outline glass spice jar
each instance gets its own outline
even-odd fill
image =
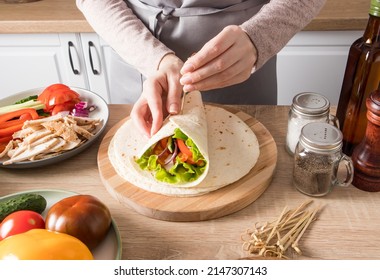
[[[286,140],[286,149],[289,154],[293,155],[300,136],[301,130],[303,127],[305,125],[312,122],[322,122],[331,123],[338,127],[338,119],[334,116],[330,114],[330,103],[328,99],[322,95],[317,93],[309,92],[304,92],[296,95],[293,100],[288,116],[288,124]]]
[[[304,126],[301,131],[301,135],[297,144],[294,157],[293,179],[293,183],[297,190],[309,196],[323,196],[327,194],[336,186],[347,186],[351,184],[353,177],[353,163],[349,157],[342,153],[342,142],[343,136],[340,130],[336,127],[327,123],[309,123]],[[346,178],[342,181],[338,179],[338,170],[341,163],[345,165],[346,171]]]

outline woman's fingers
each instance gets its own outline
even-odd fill
[[[218,88],[222,88],[240,83],[248,79],[251,74],[251,70],[241,70],[240,64],[243,62],[238,62],[227,70],[212,76],[205,78],[198,82],[192,84],[186,85],[183,88],[185,92],[196,90],[204,91],[213,89]]]
[[[145,99],[144,100],[141,96],[136,102],[133,107],[130,115],[132,120],[139,131],[143,134],[148,138],[150,138],[151,124],[151,120],[152,122],[150,111]]]
[[[235,39],[228,35],[231,31],[225,28],[225,29],[212,39],[203,46],[201,50],[191,56],[185,63],[181,70],[181,74],[184,75],[187,73],[192,72],[202,67],[213,60],[218,57],[231,47],[235,40]]]
[[[164,104],[166,104],[166,110],[171,114],[178,114],[180,110],[180,103],[181,95],[183,88],[183,87],[179,82],[179,72],[176,73],[166,78],[169,80],[167,81],[168,85],[168,89],[166,99]]]
[[[132,118],[139,130],[147,136],[149,137],[158,131],[162,124],[163,118],[163,111],[162,109],[163,105],[162,98],[163,94],[166,90],[165,81],[162,81],[163,77],[158,76],[155,78],[147,79],[143,85],[143,91],[141,96],[135,104],[132,110],[131,115]]]
[[[180,108],[180,99],[182,91],[182,86],[179,82],[180,74],[179,72],[184,63],[181,60],[172,54],[167,54],[162,60],[160,64],[159,69],[155,75],[146,79],[143,85],[143,91],[140,97],[133,107],[131,114],[131,117],[137,127],[142,133],[148,137],[151,137],[162,127],[163,119],[168,113],[175,114],[179,113]]]
[[[249,78],[250,75],[257,58],[256,49],[244,31],[237,26],[229,26],[209,42],[195,55],[188,59],[181,71],[184,74],[180,81],[184,87],[184,91],[199,90],[206,90],[224,87],[242,82]],[[194,69],[190,72],[189,64]],[[238,77],[236,74],[243,75]]]
[[[183,61],[173,54],[166,54],[161,61],[159,67],[159,72],[163,74],[165,78],[166,90],[165,94],[161,95],[166,99],[164,103],[166,106],[166,110],[171,114],[177,114],[179,111],[180,101],[180,97],[182,90],[182,86],[179,81],[180,79],[180,70],[183,65]]]

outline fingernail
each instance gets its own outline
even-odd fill
[[[184,92],[190,92],[196,90],[195,86],[191,84],[189,85],[185,85],[183,88]]]
[[[172,103],[171,105],[170,103],[169,109],[169,113],[174,114],[178,113],[179,109],[179,108],[178,104],[174,103]]]
[[[192,82],[192,80],[190,76],[188,75],[184,75],[186,76],[181,77],[180,82],[182,85],[189,84],[193,83]]]
[[[185,73],[194,71],[194,66],[190,63],[185,63],[182,68],[180,72],[181,74],[185,74]]]

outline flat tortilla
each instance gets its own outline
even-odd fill
[[[260,153],[258,140],[253,131],[242,120],[232,113],[218,107],[208,105],[204,106],[207,126],[207,156],[209,164],[208,173],[194,184],[190,184],[174,185],[157,181],[148,171],[144,171],[135,163],[134,158],[136,155],[140,155],[150,146],[147,139],[139,132],[129,118],[116,132],[109,146],[108,153],[109,158],[118,175],[135,186],[150,192],[171,196],[180,196],[180,197],[201,195],[216,190],[232,183],[238,180],[250,172],[256,163]],[[195,140],[197,136],[191,135],[192,131],[186,131],[190,127],[192,122],[187,121],[186,124],[178,123],[178,125],[184,133],[189,132],[188,136]],[[177,124],[170,124],[174,127]],[[181,127],[187,125],[188,128]]]

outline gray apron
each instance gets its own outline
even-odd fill
[[[188,0],[179,1],[175,0],[167,1],[161,0],[126,0],[127,4],[157,38],[176,53],[176,55],[184,61],[193,53],[201,49],[204,44],[220,32],[226,25],[240,25],[259,11],[263,5],[269,2],[269,0],[224,0],[220,1]],[[214,90],[202,92],[202,97],[205,102],[209,102],[225,104],[277,104],[276,56],[267,62],[264,66],[253,74],[247,81],[236,85]],[[110,79],[111,103],[134,103],[141,94],[144,77],[136,70],[115,54],[111,62]]]

